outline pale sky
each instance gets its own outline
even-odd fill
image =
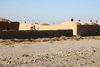
[[[61,23],[65,21],[69,21],[70,18],[74,18],[77,22],[78,19],[81,19],[83,21],[89,21],[87,20],[92,19],[94,21],[96,20],[100,22],[100,0],[0,0],[0,17],[6,18],[13,21],[17,21],[21,22],[25,21],[33,23],[35,22],[44,23],[50,23],[48,24],[57,23],[55,24]]]

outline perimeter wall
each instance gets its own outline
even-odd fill
[[[0,31],[0,38],[37,38],[50,37],[54,37],[59,36],[57,37],[62,36],[72,36],[73,35],[73,31],[71,30],[49,30],[45,31],[41,30],[43,31]]]
[[[78,25],[77,28],[77,35],[86,36],[96,36],[100,35],[100,26],[98,25]]]

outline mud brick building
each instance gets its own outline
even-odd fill
[[[75,21],[74,22],[74,18],[73,20],[72,17],[70,21],[59,24],[51,25],[35,24],[23,23],[20,24],[19,29],[20,30],[30,30],[31,25],[32,26],[35,26],[36,30],[66,30],[70,29],[73,30],[73,35],[77,35],[75,36],[79,35],[80,37],[80,35],[84,36],[88,35],[86,36],[93,35],[100,35],[100,23],[96,21],[97,22],[92,22],[92,20],[91,20],[88,22],[81,22],[81,20]]]
[[[19,22],[13,22],[9,20],[4,18],[0,18],[0,30],[8,30],[6,31],[11,30],[19,30]]]

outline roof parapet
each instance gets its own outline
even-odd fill
[[[95,23],[98,23],[98,21],[95,21]]]
[[[79,18],[78,22],[82,21],[80,20]]]
[[[90,20],[88,21],[92,23],[92,20]]]
[[[72,18],[69,20],[72,22],[75,20]]]

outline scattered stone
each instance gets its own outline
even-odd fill
[[[23,61],[24,64],[27,64],[27,61]]]
[[[54,56],[50,56],[51,59],[54,59]]]
[[[10,58],[12,57],[8,57],[8,60],[12,59]]]
[[[31,63],[34,61],[31,59],[28,61]]]
[[[91,50],[94,52],[96,52],[96,50]]]
[[[34,59],[33,62],[36,62],[37,60],[38,59]]]
[[[6,61],[6,58],[0,58],[1,61]]]
[[[3,65],[4,64],[0,63],[0,67],[3,67]]]

